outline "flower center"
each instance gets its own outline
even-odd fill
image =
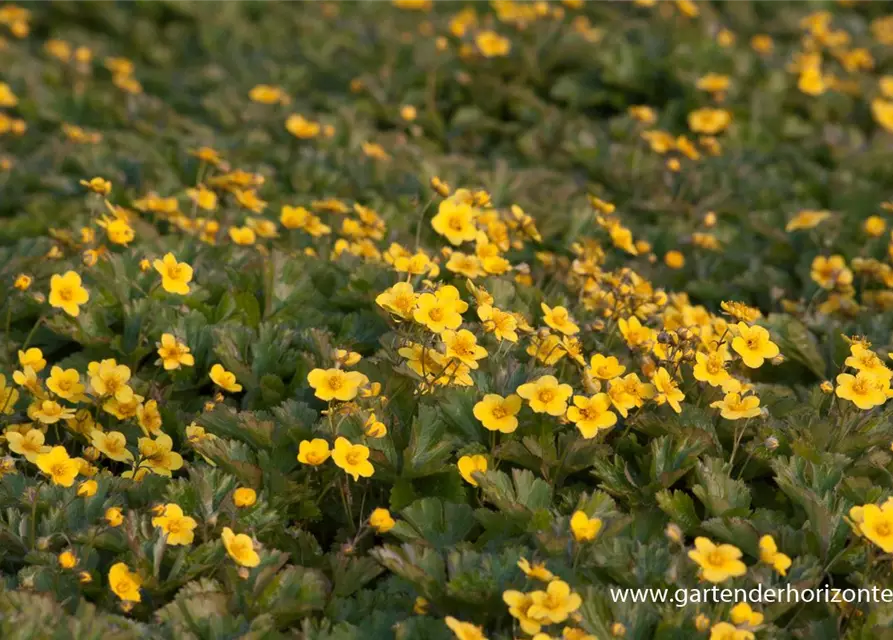
[[[875,532],[880,536],[885,537],[891,535],[893,532],[893,528],[887,521],[878,523],[875,527]]]
[[[444,315],[444,310],[439,307],[435,307],[429,310],[429,316],[433,321],[438,322],[442,320]]]
[[[58,292],[59,297],[65,301],[70,301],[73,299],[74,295],[72,288],[66,286],[66,287],[61,288]]]
[[[331,389],[335,390],[339,390],[343,386],[343,382],[341,376],[337,375],[332,375],[328,381],[328,385]]]
[[[538,395],[539,399],[542,403],[547,404],[554,400],[555,395],[552,389],[546,389],[540,391]]]
[[[492,417],[499,419],[504,418],[508,413],[504,407],[500,406],[497,406],[492,409]]]
[[[351,451],[345,457],[348,464],[352,465],[356,465],[360,463],[362,457],[360,453]]]
[[[725,564],[725,557],[718,549],[709,553],[707,557],[708,563],[715,566],[721,566]]]

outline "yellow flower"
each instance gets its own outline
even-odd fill
[[[54,484],[66,487],[71,487],[80,470],[80,464],[78,460],[70,458],[65,448],[61,446],[55,446],[49,452],[38,455],[36,461],[37,466],[41,471],[49,476]]]
[[[387,509],[381,508],[376,508],[371,514],[369,518],[369,523],[379,534],[383,534],[389,531],[394,527],[396,523]]]
[[[256,235],[254,230],[247,226],[241,227],[231,227],[228,232],[229,236],[234,243],[238,245],[247,246],[253,245],[256,241]]]
[[[237,383],[235,375],[227,370],[220,364],[214,364],[211,369],[209,375],[213,382],[218,386],[228,392],[235,393],[242,391],[242,385]]]
[[[80,383],[79,373],[74,369],[63,370],[61,367],[53,366],[49,377],[46,382],[47,388],[52,392],[61,398],[74,402],[78,402],[84,399],[85,386]]]
[[[236,534],[228,527],[224,527],[221,536],[225,548],[230,557],[239,565],[245,567],[256,567],[260,562],[259,556],[254,549],[254,545],[252,539],[248,536],[244,534]]]
[[[458,251],[452,251],[450,258],[445,267],[453,273],[457,273],[473,280],[484,274],[480,260],[476,255],[468,255]]]
[[[696,380],[706,382],[712,386],[716,387],[720,386],[731,377],[729,373],[725,367],[729,357],[728,353],[724,345],[718,349],[706,353],[700,352],[695,353],[696,363],[693,369],[693,374]]]
[[[563,358],[568,353],[563,347],[561,338],[552,334],[542,337],[538,335],[531,337],[530,343],[526,351],[527,354],[535,356],[543,364],[550,365],[554,364]]]
[[[529,402],[532,410],[537,413],[547,413],[553,416],[562,416],[567,410],[567,402],[573,392],[571,385],[558,382],[554,376],[547,375],[541,377],[534,381],[520,385],[517,390],[517,394]]]
[[[472,624],[467,622],[463,622],[448,615],[444,620],[446,624],[453,632],[458,640],[487,640],[481,627]],[[404,4],[410,0],[394,0],[394,2],[402,1]]]
[[[414,320],[426,326],[430,331],[438,334],[448,329],[453,330],[457,329],[462,321],[461,314],[467,310],[468,304],[460,299],[458,290],[450,284],[441,287],[434,293],[422,293],[417,300],[417,306],[413,313]]]
[[[727,75],[714,73],[711,72],[706,74],[697,80],[696,86],[698,89],[712,93],[717,93],[726,91],[729,87],[730,83],[730,79]]]
[[[105,511],[104,518],[110,527],[114,528],[120,526],[123,522],[124,518],[121,509],[117,507],[110,507]]]
[[[517,563],[519,568],[524,572],[526,576],[532,578],[545,582],[550,582],[555,576],[541,563],[535,563],[531,564],[528,560],[522,557]]]
[[[255,490],[245,487],[240,487],[235,490],[233,494],[233,502],[236,507],[241,508],[245,508],[253,506],[256,502],[257,496]]]
[[[893,101],[877,98],[871,101],[871,112],[876,122],[884,129],[889,132],[893,132]]]
[[[71,550],[67,550],[58,555],[58,562],[61,567],[66,570],[70,570],[76,566],[78,561],[76,556]]]
[[[474,222],[478,211],[468,202],[460,201],[454,197],[443,200],[439,205],[438,212],[431,221],[433,229],[439,234],[445,237],[452,245],[459,245],[465,242],[475,240],[478,232]]]
[[[171,437],[163,433],[153,439],[143,437],[138,439],[138,449],[144,460],[139,466],[162,476],[171,477],[173,471],[180,469],[183,464],[183,458],[179,453],[172,451],[173,443]]]
[[[776,543],[771,535],[765,535],[760,538],[759,545],[761,562],[772,565],[775,571],[782,576],[786,575],[787,569],[791,566],[792,562],[790,557],[778,551]]]
[[[109,396],[120,397],[121,400],[126,400],[132,395],[132,391],[127,384],[131,376],[131,371],[125,364],[117,364],[115,359],[105,359],[100,362],[92,362],[88,364],[88,375],[90,379],[91,390],[100,397]]]
[[[402,119],[408,122],[415,120],[417,115],[417,111],[415,107],[411,105],[403,105],[400,110],[400,115]]]
[[[487,350],[483,347],[478,345],[476,335],[465,329],[458,331],[446,330],[441,333],[441,339],[445,346],[445,357],[448,359],[455,359],[473,369],[477,369],[479,365],[477,361],[487,357]]]
[[[709,640],[753,640],[755,636],[750,631],[739,629],[731,624],[726,622],[719,622],[711,627],[711,634]]]
[[[38,456],[49,451],[51,447],[44,445],[45,435],[40,429],[30,429],[23,434],[17,431],[7,430],[4,435],[7,441],[9,451],[22,455],[31,463],[36,463]]]
[[[665,254],[664,261],[667,266],[672,269],[681,269],[685,264],[685,258],[683,254],[676,250],[671,250]]]
[[[96,223],[101,227],[105,228],[108,239],[111,243],[126,246],[134,239],[135,235],[133,228],[129,225],[127,221],[121,218],[109,219],[104,216]]]
[[[25,351],[19,350],[18,353],[18,359],[22,368],[30,366],[35,373],[42,371],[45,367],[47,363],[43,356],[42,352],[39,348],[33,347]]]
[[[478,316],[482,322],[485,331],[492,333],[498,340],[506,340],[514,343],[518,341],[518,335],[516,331],[518,327],[518,320],[510,313],[506,312],[494,307],[490,304],[483,304],[478,307],[477,312]]]
[[[541,627],[540,622],[529,616],[529,610],[533,602],[532,598],[527,594],[514,590],[507,590],[503,592],[503,600],[509,607],[508,611],[511,616],[517,619],[521,628],[524,633],[529,635],[538,633]]]
[[[161,341],[155,345],[158,347],[157,353],[165,370],[175,370],[180,368],[180,366],[194,366],[194,357],[190,352],[190,348],[183,343],[178,341],[174,335],[169,333],[164,333],[161,337]]]
[[[680,402],[685,398],[684,393],[678,388],[678,384],[664,367],[660,367],[651,380],[656,392],[654,399],[658,405],[669,404],[676,413],[681,413],[681,408]]]
[[[69,271],[62,275],[54,274],[51,278],[50,285],[49,304],[55,308],[60,308],[69,315],[75,317],[79,316],[79,307],[89,301],[89,293],[82,285],[81,277],[75,271]]]
[[[822,222],[830,218],[831,213],[827,211],[803,210],[788,222],[785,228],[787,232],[798,230],[802,230],[814,228]]]
[[[353,477],[356,482],[361,477],[371,477],[374,472],[374,466],[368,461],[370,450],[366,446],[359,444],[351,444],[345,437],[338,437],[335,442],[331,456],[337,466]]]
[[[620,364],[618,359],[613,356],[606,357],[601,354],[594,354],[590,360],[590,365],[587,372],[590,377],[608,381],[622,375],[625,371],[626,367]]]
[[[112,188],[112,183],[100,177],[95,177],[88,181],[84,180],[80,180],[80,184],[90,190],[100,195],[107,196],[110,192]]]
[[[643,326],[637,318],[634,316],[627,319],[622,318],[618,320],[618,326],[623,337],[629,347],[634,349],[638,347],[643,346],[651,340],[651,330],[647,327]]]
[[[600,518],[591,518],[584,512],[579,510],[574,512],[570,521],[571,531],[576,541],[581,542],[590,541],[594,539],[600,531],[602,527],[602,522]]]
[[[744,322],[739,322],[736,326],[738,335],[732,340],[732,349],[740,355],[745,365],[750,368],[758,368],[763,365],[765,359],[770,359],[779,355],[780,351],[777,345],[771,341],[769,332],[764,328],[756,325],[749,327]]]
[[[347,372],[340,369],[322,369],[316,368],[309,373],[307,378],[309,383],[314,390],[316,397],[326,401],[336,400],[345,401],[353,400],[357,396],[359,388],[368,384],[369,380],[364,374],[357,372]]]
[[[839,374],[836,379],[837,383],[836,396],[853,402],[859,409],[867,410],[885,403],[887,399],[887,390],[891,387],[888,379],[878,378],[870,373],[859,371],[856,376],[849,374]]]
[[[886,231],[886,222],[881,216],[870,216],[863,222],[863,229],[868,236],[875,237],[879,237]]]
[[[725,395],[723,399],[711,403],[710,407],[721,409],[721,416],[728,420],[736,420],[744,418],[751,418],[760,415],[761,411],[759,398],[753,395],[749,396],[741,396],[737,393],[732,392]]]
[[[172,546],[192,544],[194,539],[194,530],[198,523],[191,517],[185,515],[182,509],[178,504],[170,503],[163,507],[162,515],[152,518],[152,526],[161,528],[163,533],[166,537],[166,543]]]
[[[128,462],[133,460],[133,454],[126,447],[126,438],[124,434],[116,431],[103,432],[95,428],[91,434],[91,444],[100,452],[112,460],[123,462]]]
[[[541,303],[541,308],[544,314],[544,321],[549,327],[566,335],[573,335],[579,332],[579,326],[575,324],[570,317],[567,309],[562,306],[558,306],[551,308],[544,303]]]
[[[139,591],[142,581],[138,574],[131,572],[125,563],[120,562],[113,565],[110,570],[108,575],[109,585],[114,594],[123,601],[128,602],[141,602],[141,597]]]
[[[740,559],[742,555],[741,551],[736,547],[728,544],[716,545],[705,537],[696,537],[695,542],[695,549],[688,552],[688,556],[701,567],[700,574],[705,580],[715,583],[723,582],[732,577],[738,577],[745,574],[747,567]]]
[[[193,274],[193,270],[191,266],[184,262],[178,262],[172,253],[167,253],[162,260],[156,259],[153,263],[154,268],[162,277],[162,287],[166,292],[175,294],[184,295],[188,294],[190,290],[188,283],[192,280]]]
[[[15,289],[22,291],[26,291],[31,285],[33,281],[32,277],[28,275],[24,274],[19,274],[16,278],[13,285]]]
[[[722,109],[706,108],[701,108],[688,114],[688,123],[689,127],[693,132],[710,135],[714,135],[722,131],[728,126],[731,121],[731,116],[728,111]]]
[[[393,0],[392,3],[395,7],[406,10],[426,12],[430,11],[433,5],[432,0]]]
[[[475,38],[475,44],[482,55],[488,58],[495,57],[502,57],[508,55],[511,49],[511,42],[506,38],[490,30],[486,30],[478,33]]]
[[[206,211],[212,211],[216,209],[218,201],[216,194],[200,183],[196,188],[190,188],[186,190],[187,195],[195,204],[199,208]]]
[[[528,594],[534,602],[528,610],[528,615],[532,618],[543,624],[561,623],[581,606],[582,600],[579,595],[571,591],[569,585],[558,578],[550,582],[545,591],[535,591]]]
[[[297,458],[299,462],[313,466],[318,466],[322,464],[329,458],[331,454],[327,440],[316,438],[310,441],[304,440],[299,445],[299,452]]]
[[[301,114],[292,114],[287,118],[285,127],[287,131],[297,138],[302,139],[310,139],[316,137],[320,132],[321,127],[319,123],[305,119]]]
[[[249,97],[253,102],[270,105],[271,104],[287,104],[289,100],[288,96],[281,87],[262,84],[258,84],[249,91]]]
[[[845,259],[839,255],[833,255],[829,257],[821,256],[815,257],[811,265],[811,278],[824,289],[833,289],[839,286],[846,286],[851,284],[853,279],[853,275],[851,270],[846,265]]]
[[[368,417],[363,426],[363,431],[366,436],[372,438],[383,438],[387,433],[387,428],[385,424],[378,420],[374,412],[371,412]]]
[[[893,376],[893,372],[885,366],[878,355],[870,349],[859,343],[853,343],[850,348],[851,355],[847,357],[844,364],[857,370],[879,379],[890,380]]]
[[[573,405],[567,411],[567,417],[576,427],[584,438],[588,439],[596,436],[600,430],[608,429],[617,423],[617,415],[610,411],[611,400],[606,393],[598,393],[591,397],[577,395],[573,396]]]
[[[483,399],[475,404],[473,410],[474,415],[482,424],[485,428],[491,431],[499,431],[503,433],[512,433],[517,429],[518,425],[517,415],[521,408],[522,400],[518,395],[512,394],[504,398],[497,394],[486,394]]]
[[[78,487],[76,492],[79,497],[92,497],[96,492],[98,488],[98,483],[94,480],[88,480],[81,483]]]
[[[75,413],[74,410],[63,406],[52,400],[39,400],[29,407],[28,412],[29,417],[39,421],[44,424],[54,424],[61,420],[66,420],[74,417]]]
[[[487,459],[482,455],[467,455],[459,458],[457,466],[461,476],[464,480],[473,486],[478,486],[477,480],[473,477],[473,473],[478,472],[483,473],[487,471],[488,467]]]
[[[742,602],[735,605],[730,612],[730,618],[734,624],[739,625],[744,624],[751,627],[759,626],[765,618],[762,614],[755,611],[746,602]]]
[[[880,507],[874,504],[864,505],[861,509],[861,519],[858,523],[860,533],[887,553],[893,552],[893,505],[889,501]]]

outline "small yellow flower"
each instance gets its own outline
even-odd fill
[[[211,369],[209,375],[213,382],[218,386],[226,391],[233,393],[237,393],[243,390],[242,385],[237,383],[235,375],[227,370],[220,364],[214,364]]]
[[[567,402],[573,392],[572,387],[567,384],[560,384],[554,376],[547,375],[541,377],[534,381],[520,385],[517,390],[518,395],[529,402],[532,410],[537,413],[546,413],[553,416],[563,416],[567,410]]]
[[[299,462],[313,466],[318,466],[324,463],[330,457],[331,453],[327,440],[316,438],[310,441],[304,440],[299,445],[299,452],[297,458]]]
[[[473,473],[478,472],[483,473],[487,471],[488,467],[487,459],[482,455],[461,456],[457,463],[457,466],[461,476],[467,482],[473,486],[478,486],[477,480],[473,477]]]
[[[216,209],[218,201],[217,196],[214,191],[209,190],[204,185],[200,184],[195,188],[191,188],[186,190],[187,195],[195,204],[199,208],[206,211],[212,211]]]
[[[397,524],[388,510],[383,508],[376,508],[369,517],[369,525],[375,529],[377,533],[382,534],[387,533]]]
[[[758,368],[763,365],[765,359],[770,359],[779,355],[780,351],[777,345],[771,341],[769,332],[764,328],[756,325],[749,327],[744,322],[739,322],[736,326],[738,334],[732,341],[732,349],[740,355],[745,365],[750,368]]]
[[[81,179],[80,184],[93,192],[106,197],[111,191],[112,187],[112,183],[100,177],[95,177],[88,181]]]
[[[512,433],[517,429],[518,425],[517,415],[522,405],[522,400],[520,396],[512,394],[504,398],[497,394],[486,394],[482,400],[476,403],[473,409],[474,416],[480,421],[485,428],[491,431],[499,431],[503,433]]]
[[[254,549],[254,545],[252,539],[248,536],[244,534],[236,534],[228,527],[224,527],[221,536],[225,549],[231,558],[239,565],[245,567],[256,567],[260,562],[260,557]]]
[[[254,102],[262,104],[287,104],[291,101],[285,91],[281,87],[262,84],[258,84],[249,91],[249,98]]]
[[[567,411],[567,419],[574,423],[584,438],[588,439],[596,436],[600,430],[610,429],[617,421],[617,416],[610,409],[612,400],[606,393],[598,393],[590,397],[578,395],[573,396],[573,405]]]
[[[579,510],[575,511],[570,521],[571,530],[575,540],[579,542],[591,541],[595,538],[602,528],[602,522],[600,518],[591,518],[584,512]]]
[[[729,112],[723,109],[707,108],[701,108],[688,114],[688,123],[689,127],[693,132],[711,135],[717,134],[724,130],[731,122],[731,116]]]
[[[50,375],[46,381],[46,385],[49,390],[61,398],[74,402],[78,402],[84,399],[85,385],[80,382],[80,376],[76,369],[71,369],[63,370],[61,367],[53,366]]]
[[[572,320],[567,309],[562,306],[558,306],[551,308],[544,303],[541,303],[541,308],[544,314],[544,322],[553,329],[565,335],[575,335],[580,331],[579,326]]]
[[[761,411],[759,398],[755,395],[743,396],[733,392],[726,394],[722,400],[718,400],[711,403],[711,407],[720,409],[722,417],[728,420],[736,420],[744,418],[751,418],[760,415]]]
[[[47,363],[40,348],[31,347],[25,351],[19,350],[18,353],[18,359],[21,367],[31,367],[35,373],[42,371],[45,367]]]
[[[475,39],[475,44],[483,56],[489,58],[507,56],[511,49],[511,44],[510,40],[490,30],[486,30],[478,33]]]
[[[689,557],[697,563],[701,568],[700,574],[705,580],[715,583],[723,582],[732,577],[738,577],[745,574],[747,567],[740,559],[742,555],[741,551],[736,547],[728,544],[717,545],[704,537],[696,537],[695,542],[695,549],[688,552]]]
[[[554,578],[554,574],[546,568],[545,564],[539,563],[530,563],[527,559],[522,557],[517,563],[519,568],[524,572],[527,577],[536,579],[548,583]]]
[[[788,568],[792,565],[792,561],[790,557],[778,551],[775,541],[771,535],[765,535],[760,538],[759,544],[760,552],[760,560],[765,563],[770,564],[779,575],[785,576]]]
[[[654,399],[658,405],[669,404],[676,413],[681,413],[681,408],[680,402],[685,398],[684,393],[678,388],[678,384],[664,367],[660,367],[651,380],[656,392]]]
[[[228,232],[228,235],[235,244],[243,246],[252,246],[256,241],[256,234],[254,230],[247,226],[241,227],[231,227]]]
[[[193,544],[194,539],[194,530],[198,523],[191,517],[185,515],[182,509],[179,505],[172,503],[164,505],[161,515],[152,518],[152,526],[161,528],[167,544],[172,546]]]
[[[582,605],[582,599],[578,594],[572,591],[567,583],[559,579],[550,581],[545,591],[535,591],[528,594],[533,601],[528,611],[528,616],[535,619],[543,624],[549,624],[560,623],[564,621]]]
[[[123,524],[124,518],[121,509],[117,507],[109,507],[104,514],[104,518],[108,525],[114,528]]]
[[[235,490],[233,494],[233,502],[237,508],[245,508],[253,506],[256,502],[257,496],[255,490],[245,487],[240,487]]]
[[[184,262],[178,262],[172,253],[167,253],[162,260],[156,259],[153,263],[154,268],[162,277],[162,287],[166,292],[175,294],[184,295],[188,294],[190,290],[188,283],[192,280],[193,274],[193,270],[191,266]]]
[[[80,311],[79,307],[89,301],[89,293],[82,285],[81,277],[75,271],[69,271],[62,275],[54,274],[51,278],[50,285],[49,304],[55,308],[60,308],[70,316],[77,317]]]
[[[319,135],[322,126],[317,122],[312,121],[305,119],[301,114],[291,114],[286,121],[286,130],[298,139],[310,139]]]
[[[75,413],[73,409],[64,406],[53,400],[38,400],[28,408],[28,416],[44,424],[54,424],[62,420],[66,420],[74,417]]]
[[[38,457],[50,451],[50,447],[45,445],[45,435],[40,429],[30,429],[23,433],[16,431],[8,430],[4,433],[9,451],[24,456],[30,463],[36,463]]]
[[[477,211],[469,202],[459,201],[455,196],[443,200],[438,207],[438,212],[431,221],[432,228],[439,234],[447,238],[450,243],[457,246],[465,242],[475,240],[477,236],[477,229],[475,225]]]
[[[334,448],[331,455],[333,460],[337,466],[353,477],[356,482],[361,477],[371,477],[374,472],[374,468],[369,459],[370,450],[366,446],[359,444],[351,444],[346,438],[338,437],[335,442]]]
[[[77,565],[78,560],[75,554],[71,550],[67,550],[58,555],[58,562],[61,567],[66,570],[69,570],[73,568]]]
[[[887,399],[887,392],[890,387],[890,381],[882,378],[878,378],[870,373],[859,371],[855,376],[848,374],[839,374],[836,379],[837,383],[836,394],[840,398],[848,400],[864,411],[885,403]]]
[[[61,446],[55,446],[49,452],[39,455],[36,460],[36,464],[41,471],[49,476],[54,484],[66,487],[71,487],[80,470],[80,464],[78,460],[70,458],[65,448]]]
[[[113,565],[109,572],[108,578],[110,588],[117,597],[126,602],[141,602],[141,597],[139,591],[142,581],[138,574],[131,572],[125,563],[120,562]]]
[[[740,629],[729,623],[725,622],[720,622],[710,627],[711,634],[709,640],[753,640],[755,637],[753,633],[747,630]],[[709,619],[707,623],[709,626]]]
[[[24,274],[19,274],[16,278],[13,285],[15,289],[22,291],[26,291],[31,285],[33,281],[32,277],[28,275]]]
[[[345,401],[353,400],[357,396],[359,388],[368,384],[369,380],[364,374],[357,372],[349,372],[339,369],[322,369],[316,368],[309,373],[307,378],[309,383],[314,390],[317,398],[326,401],[336,400]]]
[[[160,342],[156,343],[158,355],[165,370],[174,370],[178,369],[182,366],[194,366],[194,357],[190,352],[190,348],[183,343],[178,341],[174,335],[169,333],[162,334]]]

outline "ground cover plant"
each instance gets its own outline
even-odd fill
[[[893,18],[886,3],[532,2],[452,3],[400,0],[390,3],[45,3],[0,5],[0,623],[1,638],[588,639],[885,638],[893,625],[891,602],[618,601],[611,588],[893,589],[893,426],[890,409],[893,339],[893,172]]]

